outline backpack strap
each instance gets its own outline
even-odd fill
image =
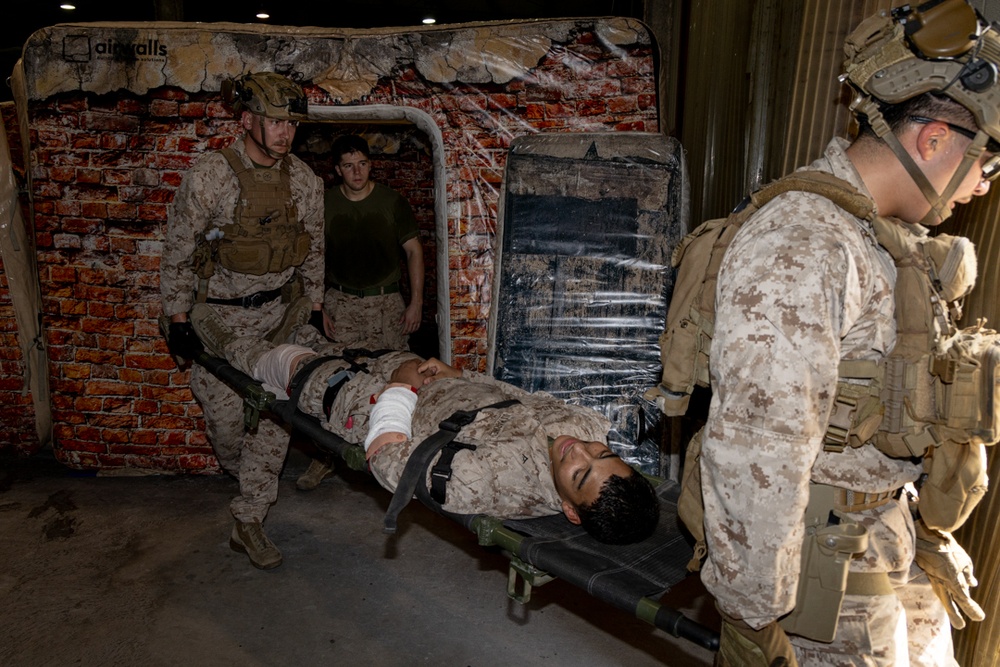
[[[426,471],[434,456],[454,440],[463,427],[473,422],[481,410],[503,408],[519,403],[518,399],[510,399],[469,411],[460,410],[454,413],[447,419],[439,423],[439,431],[425,439],[410,455],[402,473],[384,518],[383,532],[391,534],[396,532],[398,515],[414,495],[419,486],[426,493]],[[447,474],[450,479],[450,460]]]
[[[875,203],[871,198],[863,194],[846,181],[826,172],[810,170],[794,172],[763,187],[750,195],[751,202],[756,208],[760,208],[772,199],[782,194],[793,191],[804,191],[823,196],[855,217],[870,221],[875,218]]]
[[[710,387],[709,362],[711,341],[714,336],[715,298],[718,277],[726,251],[741,228],[759,209],[776,197],[789,192],[804,191],[826,198],[852,216],[870,222],[875,219],[875,203],[851,184],[829,173],[812,170],[796,171],[770,183],[751,194],[726,217],[706,221],[682,238],[671,254],[671,264],[677,270],[660,345],[662,369],[661,382],[643,395],[646,399],[655,402],[665,416],[681,416],[687,412],[691,396],[697,387]],[[858,224],[860,228],[875,242],[874,235],[867,226]]]

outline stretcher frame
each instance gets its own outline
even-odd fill
[[[506,520],[485,514],[463,515],[444,511],[419,489],[417,496],[428,508],[459,523],[476,535],[479,546],[498,547],[510,561],[507,585],[507,595],[518,604],[528,604],[533,589],[558,578],[579,587],[589,594],[677,638],[685,639],[711,651],[719,650],[719,633],[656,601],[687,575],[685,566],[692,554],[692,547],[679,531],[676,506],[679,484],[646,474],[657,489],[661,507],[659,526],[653,537],[636,545],[621,547],[600,544],[579,527],[571,524],[561,515],[522,520]],[[278,399],[258,382],[220,358],[201,351],[193,360],[234,389],[244,400],[245,425],[249,429],[256,427],[261,412],[271,412],[325,451],[337,455],[353,470],[370,473],[362,446],[350,443],[322,427],[318,419],[301,411],[289,400]],[[637,569],[637,561],[646,567],[657,566],[651,574]]]

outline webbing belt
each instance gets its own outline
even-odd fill
[[[834,509],[843,512],[858,512],[878,507],[900,497],[902,488],[879,493],[867,493],[846,489],[839,487],[835,487],[834,504]]]
[[[202,300],[209,305],[216,305],[239,306],[246,309],[256,309],[280,297],[283,288],[279,287],[271,290],[257,292],[243,297],[227,298],[221,298],[207,297]],[[197,293],[195,299],[197,302],[199,296]]]
[[[328,380],[328,387],[324,394],[322,402],[323,415],[329,420],[333,404],[341,388],[354,376],[354,372],[345,369],[340,371]]]
[[[384,518],[383,532],[392,534],[396,532],[398,515],[414,496],[420,483],[426,490],[426,472],[434,456],[452,442],[464,426],[472,423],[480,411],[486,409],[503,408],[520,402],[515,399],[510,399],[469,411],[456,411],[447,419],[439,423],[439,431],[428,437],[413,450],[404,468]],[[439,482],[443,486],[447,480],[443,479]],[[447,476],[450,478],[450,464]],[[452,458],[457,449],[451,454]]]
[[[888,573],[882,572],[849,572],[847,578],[845,594],[850,595],[868,596],[885,595],[894,595],[895,591],[889,578]]]

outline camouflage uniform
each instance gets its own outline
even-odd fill
[[[289,433],[284,426],[268,418],[261,419],[255,432],[244,433],[242,398],[200,365],[191,368],[191,389],[203,408],[208,437],[223,468],[240,480],[240,495],[231,502],[231,511],[239,522],[263,521],[270,505],[276,500],[278,479],[288,447]],[[240,188],[237,176],[220,152],[205,154],[191,167],[176,193],[165,236],[160,279],[164,313],[168,316],[190,311],[198,279],[194,273],[191,260],[197,237],[214,223],[231,223]],[[208,297],[226,299],[246,296],[281,287],[297,272],[302,277],[306,295],[315,303],[322,302],[323,282],[323,183],[306,164],[294,155],[289,155],[292,197],[305,228],[312,238],[312,251],[299,267],[259,276],[232,272],[217,264],[208,287]],[[278,298],[256,309],[219,305],[213,306],[226,323],[240,335],[264,336],[279,324],[285,308]],[[245,165],[251,166],[241,139],[231,145]]]
[[[725,612],[758,628],[789,612],[795,606],[804,528],[802,520],[811,481],[868,493],[893,491],[918,478],[922,468],[907,460],[889,459],[871,445],[824,453],[823,438],[835,394],[840,360],[879,359],[891,352],[896,336],[893,314],[894,264],[888,253],[877,244],[869,224],[852,217],[821,196],[794,191],[774,199],[747,222],[728,249],[720,274],[711,365],[713,397],[704,437],[701,461],[708,554],[701,578]],[[915,546],[913,522],[904,498],[847,516],[869,528],[869,551],[851,562],[851,571],[888,573],[899,596],[846,596],[834,642],[826,645],[791,636],[801,665],[860,665],[953,664],[948,618],[919,568],[912,564]],[[811,168],[829,172],[868,192],[844,151],[847,143],[836,138]],[[907,655],[907,630],[911,647],[923,647],[923,656]],[[927,655],[927,646],[936,647],[937,655]]]
[[[561,503],[551,476],[547,436],[569,435],[585,441],[604,441],[611,424],[598,412],[589,408],[568,404],[544,392],[530,393],[485,375],[463,372],[463,377],[439,380],[421,388],[412,419],[412,439],[383,446],[368,462],[374,476],[385,489],[394,490],[412,450],[426,438],[438,431],[438,424],[458,410],[473,410],[513,397],[521,402],[505,408],[482,410],[474,422],[462,429],[456,441],[479,447],[476,451],[459,451],[453,461],[453,476],[447,486],[444,510],[460,513],[486,512],[503,517],[531,517],[561,513]],[[352,443],[362,443],[366,437],[372,396],[383,388],[400,362],[415,356],[407,352],[394,352],[366,361],[367,372],[359,373],[338,391],[328,423],[322,411],[322,399],[331,377],[349,365],[341,359],[328,360],[311,372],[297,404],[301,411],[323,419],[325,428]],[[236,368],[249,372],[261,354],[272,348],[269,342],[241,337],[227,346],[226,356]],[[319,348],[322,355],[332,353],[332,346]]]
[[[371,350],[391,349],[398,350],[407,348],[409,336],[403,333],[401,324],[406,308],[404,301],[399,293],[361,297],[350,295],[335,289],[328,289],[325,295],[324,308],[334,322],[334,341],[346,348],[359,348]]]

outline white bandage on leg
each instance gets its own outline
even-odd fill
[[[383,391],[370,411],[368,433],[364,443],[364,450],[368,451],[373,441],[378,437],[386,433],[401,433],[408,439],[411,435],[411,420],[417,399],[417,394],[409,387],[390,387]]]
[[[291,379],[291,364],[294,359],[304,354],[316,354],[314,350],[302,346],[287,344],[282,344],[260,356],[254,366],[251,374],[254,379],[262,382],[264,389],[273,393],[279,399],[284,400],[288,399],[287,389]]]

